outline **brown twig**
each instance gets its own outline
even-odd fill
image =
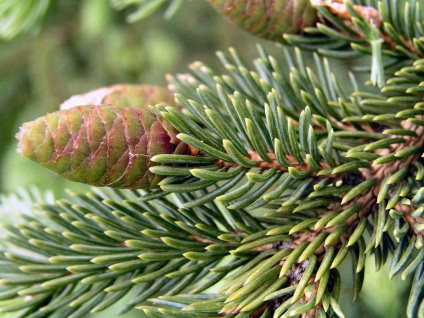
[[[255,151],[249,151],[248,156],[246,156],[246,159],[256,162],[256,167],[266,170],[273,169],[273,168],[283,172],[288,172],[288,168],[284,167],[278,162],[274,153],[267,153],[271,160],[269,161],[264,161],[259,154]],[[328,178],[328,175],[322,176],[317,176],[317,172],[313,170],[307,163],[302,164],[297,161],[292,155],[286,154],[285,156],[290,166],[298,170],[303,172],[307,171],[313,177],[324,178]],[[238,167],[239,165],[235,163],[226,162],[222,160],[217,160],[216,164],[222,167],[229,168],[234,167]],[[319,163],[321,169],[327,169],[331,167],[328,164],[324,162]]]
[[[350,236],[361,218],[371,214],[376,211],[377,203],[377,198],[386,176],[395,172],[404,167],[408,167],[419,158],[421,154],[409,156],[397,161],[362,169],[361,174],[364,180],[375,178],[378,180],[375,186],[368,191],[363,195],[358,197],[347,204],[342,205],[336,202],[327,213],[321,215],[321,217],[339,209],[346,209],[355,204],[361,203],[362,207],[360,211],[344,222],[348,225],[348,230],[340,237],[339,241],[343,241]],[[424,146],[424,127],[414,125],[404,120],[401,124],[402,128],[411,130],[416,132],[416,137],[412,136],[406,136],[404,143],[391,146],[390,152],[395,152],[414,145]],[[318,234],[324,231],[330,233],[334,231],[335,227],[330,227],[309,231],[303,231],[292,241],[293,247],[299,246],[302,242],[310,242],[314,240]],[[424,218],[420,218],[416,219],[411,217],[410,213],[412,212],[413,208],[409,206],[403,205],[402,210],[404,212],[403,219],[410,225],[410,229],[414,235],[424,235],[424,231],[417,231],[412,225],[418,221],[424,224]],[[322,246],[316,250],[316,254],[322,254],[326,249]],[[374,151],[377,154],[386,154],[387,149]],[[336,245],[341,243],[337,242]]]

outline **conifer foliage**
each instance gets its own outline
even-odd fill
[[[63,109],[23,125],[19,134],[19,152],[71,180],[123,189],[95,189],[89,194],[72,194],[73,199],[44,203],[33,194],[20,200],[33,202],[32,214],[24,214],[19,223],[7,226],[7,250],[0,258],[0,312],[17,312],[17,317],[46,317],[58,313],[63,317],[80,317],[86,313],[103,311],[129,293],[131,297],[120,312],[137,307],[150,317],[345,317],[338,303],[342,278],[337,269],[349,254],[354,276],[354,299],[359,295],[363,283],[366,258],[374,258],[377,268],[390,261],[390,276],[413,277],[406,312],[407,318],[424,317],[424,167],[422,159],[424,142],[424,108],[422,83],[424,78],[424,9],[415,0],[356,0],[349,2],[326,0],[282,0],[268,1],[210,0],[211,4],[221,13],[249,32],[283,43],[281,51],[286,60],[280,63],[261,48],[252,70],[235,49],[217,55],[227,71],[222,74],[199,62],[191,65],[191,73],[168,77],[169,87],[175,94],[174,102],[166,89],[143,86],[122,85],[103,89],[68,100]],[[365,85],[357,82],[353,73],[345,74],[351,85],[344,85],[332,72],[329,59],[352,59],[368,57],[370,79]],[[313,59],[305,59],[305,51],[313,51]],[[153,6],[166,1],[150,1]]]

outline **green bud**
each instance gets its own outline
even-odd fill
[[[314,26],[318,19],[316,9],[311,5],[310,0],[275,0],[271,1],[267,0],[209,0],[216,10],[228,19],[243,29],[253,34],[275,41],[283,42],[283,33],[296,34],[302,34],[305,27]]]
[[[62,104],[62,110],[48,114],[33,121],[23,124],[17,136],[19,140],[18,151],[23,155],[65,177],[70,180],[85,183],[96,186],[105,186],[119,188],[137,188],[148,189],[155,188],[163,177],[154,174],[148,169],[156,164],[149,159],[157,154],[185,154],[189,153],[189,147],[175,136],[179,133],[171,125],[148,109],[148,104],[163,103],[172,104],[172,94],[167,90],[159,87],[122,85],[97,90],[87,94],[74,97]],[[99,102],[104,105],[68,106],[73,102]]]

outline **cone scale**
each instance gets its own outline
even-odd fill
[[[72,181],[81,182],[96,186],[105,186],[119,188],[134,188],[151,189],[156,187],[159,181],[163,178],[150,172],[149,168],[157,164],[150,161],[151,157],[160,154],[187,154],[190,148],[175,137],[179,133],[168,123],[148,109],[148,104],[159,102],[169,102],[170,93],[166,89],[141,86],[137,87],[126,85],[111,89],[107,95],[104,88],[88,94],[79,96],[80,101],[96,98],[102,102],[113,102],[115,104],[78,106],[48,114],[22,126],[17,136],[19,140],[18,151],[23,155],[63,176]],[[145,92],[150,91],[155,97],[146,99]],[[128,107],[132,103],[136,107]]]
[[[316,11],[312,6],[309,0],[267,0],[263,1],[251,0],[208,0],[215,9],[229,20],[245,30],[255,35],[263,37],[267,39],[280,42],[284,41],[282,36],[284,33],[297,34],[303,33],[304,28],[315,25],[318,18]]]

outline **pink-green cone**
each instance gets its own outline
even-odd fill
[[[309,0],[209,0],[216,10],[228,19],[243,29],[255,35],[263,37],[270,40],[282,42],[284,33],[297,34],[302,34],[305,27],[314,26],[318,19],[316,10],[312,6]]]
[[[85,183],[96,186],[104,186],[120,188],[137,188],[148,189],[155,188],[163,177],[150,173],[149,168],[157,164],[150,161],[151,157],[158,154],[185,154],[189,153],[189,147],[176,138],[178,132],[168,123],[148,109],[148,105],[159,103],[173,104],[172,95],[168,90],[158,87],[122,85],[102,89],[72,98],[63,104],[61,108],[68,108],[72,100],[90,102],[90,98],[105,104],[80,106],[65,109],[40,117],[34,121],[23,124],[17,136],[19,140],[18,151],[23,155],[65,177],[70,180]]]

